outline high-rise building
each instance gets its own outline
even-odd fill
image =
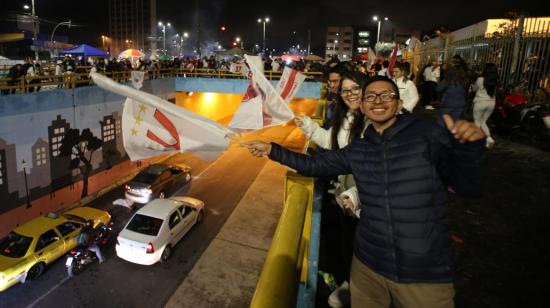
[[[373,32],[374,34],[372,27],[348,26],[332,26],[327,28],[325,46],[326,44],[325,53],[325,58],[330,58],[337,55],[339,59],[344,61],[349,60],[362,53],[367,53],[369,47],[374,47],[375,40],[372,39]]]
[[[157,28],[156,21],[156,0],[109,0],[109,14],[110,50],[111,54],[115,55],[124,50],[130,48],[134,48],[145,52],[149,52],[156,49],[156,32]]]
[[[327,28],[326,40],[325,42],[326,46],[325,51],[325,58],[330,58],[336,56],[342,60],[350,60],[352,56],[353,40],[353,27],[349,26],[341,27],[336,26],[332,26]]]

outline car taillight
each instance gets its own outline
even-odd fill
[[[120,238],[119,234],[116,238],[116,245],[120,245],[119,242],[119,236]]]
[[[70,253],[70,255],[75,255],[76,254],[76,250],[71,250]]]
[[[149,194],[152,194],[154,192],[150,189],[148,189],[145,191]]]
[[[155,249],[154,251],[154,247],[152,243],[148,243],[146,251],[147,255],[148,254],[154,253]]]
[[[125,190],[128,191],[130,190],[130,187],[127,183],[124,187]]]

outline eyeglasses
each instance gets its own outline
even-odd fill
[[[343,96],[347,96],[352,94],[355,95],[360,94],[362,89],[358,86],[357,86],[350,89],[342,89],[340,92],[341,95]]]
[[[392,92],[383,92],[381,93],[369,93],[365,94],[363,98],[363,102],[368,102],[370,103],[375,101],[378,96],[382,102],[392,102],[397,96],[397,94]]]

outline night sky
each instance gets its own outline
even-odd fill
[[[443,25],[452,30],[457,29],[490,18],[504,18],[508,12],[524,11],[531,16],[550,16],[550,6],[545,0],[455,1],[434,0],[415,1],[371,0],[367,1],[353,0],[344,0],[290,1],[286,0],[268,1],[201,0],[200,5],[200,15],[203,40],[220,41],[227,49],[236,36],[241,36],[245,49],[251,49],[253,44],[261,44],[261,29],[256,20],[261,17],[268,17],[272,20],[267,24],[266,33],[268,47],[281,50],[298,43],[304,47],[307,43],[307,30],[311,29],[312,43],[312,50],[320,54],[323,49],[323,44],[326,27],[330,25],[375,25],[372,19],[372,15],[387,16],[391,20],[383,26],[383,30],[390,32],[392,27],[407,28],[422,31],[428,31],[439,25]],[[51,0],[35,0],[36,11],[38,16],[52,22],[58,22],[70,19],[80,26],[69,29],[61,27],[57,33],[69,36],[71,43],[86,43],[99,46],[101,42],[100,36],[108,33],[108,0],[83,1]],[[157,19],[174,24],[173,30],[180,32],[186,31],[194,35],[194,0],[157,0]],[[26,1],[30,5],[31,0],[0,0],[0,12],[4,12],[2,25],[6,24],[6,12],[22,11],[22,6]],[[42,23],[42,32],[50,33],[53,24]],[[223,33],[218,29],[223,24],[229,29]],[[1,32],[7,32],[5,28]]]

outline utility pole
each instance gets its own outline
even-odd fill
[[[33,41],[35,56],[35,61],[38,62],[39,60],[37,41],[37,28],[38,24],[36,15],[35,8],[34,0],[32,0],[32,12],[33,32]]]
[[[199,58],[202,58],[201,51],[200,43],[201,45],[200,38],[200,17],[199,0],[195,0],[195,6],[196,12],[195,10],[196,24],[196,32],[197,36],[196,43],[196,50]]]
[[[310,52],[311,48],[310,50],[311,44],[311,31],[312,30],[308,29],[308,40],[307,55],[309,55],[312,53]]]

